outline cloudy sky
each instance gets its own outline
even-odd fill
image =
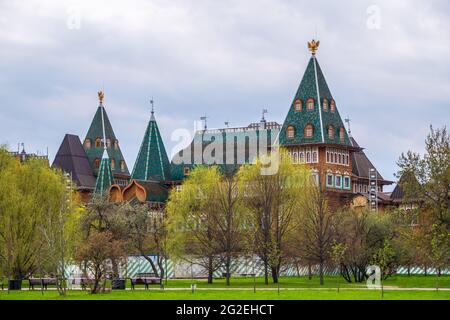
[[[209,128],[223,127],[226,120],[234,127],[260,120],[262,107],[269,110],[268,119],[282,123],[308,62],[307,41],[314,37],[322,41],[317,56],[342,117],[350,115],[353,135],[386,178],[393,179],[398,154],[409,149],[423,152],[423,141],[431,124],[437,127],[450,124],[450,5],[447,0],[342,1],[235,0],[231,1],[95,0],[26,0],[20,1],[0,0],[0,142],[16,150],[18,142],[24,142],[27,150],[44,152],[48,146],[51,162],[65,133],[77,134],[83,140],[97,106],[97,91],[103,88],[105,92],[105,105],[129,167],[133,166],[149,116],[149,99],[154,98],[157,118],[169,155],[177,142],[171,141],[171,133],[178,128],[193,129],[193,123],[206,113]]]

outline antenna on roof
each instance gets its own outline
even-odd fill
[[[348,134],[351,135],[351,127],[350,123],[351,121],[350,117],[348,117],[344,119],[345,123],[347,123],[348,127]]]
[[[260,121],[265,122],[265,114],[269,113],[268,112],[268,110],[266,109],[262,109],[262,120]]]
[[[204,121],[204,130],[207,130],[207,118],[208,118],[205,114],[205,116],[200,117],[200,120]]]
[[[154,103],[153,96],[151,100],[150,99],[151,109],[151,116],[153,119],[154,115]]]

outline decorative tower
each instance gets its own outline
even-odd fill
[[[351,153],[358,149],[352,145],[338,110],[337,105],[330,91],[318,62],[316,55],[320,42],[313,40],[307,44],[312,54],[302,79],[286,117],[280,133],[280,144],[288,149],[295,163],[305,163],[309,164],[316,180],[322,187],[328,191],[343,193],[351,191],[351,180],[352,170]]]
[[[151,116],[135,163],[132,174],[132,179],[143,181],[156,181],[161,182],[171,180],[170,171],[170,164],[160,133],[154,114],[154,109],[153,100],[151,100]]]
[[[104,106],[103,107],[104,93],[99,91],[98,95],[99,101],[99,105],[90,126],[84,141],[83,146],[91,164],[95,176],[99,175],[101,167],[101,162],[106,146],[106,151],[109,158],[111,170],[114,178],[114,182],[124,187],[128,182],[130,175],[126,163],[119,146],[119,142],[115,135]]]
[[[94,193],[97,194],[103,195],[107,189],[109,189],[114,182],[111,166],[111,162],[108,154],[106,140],[105,120],[105,116],[104,109],[102,105],[104,94],[101,90],[98,94],[101,108],[100,107],[101,117],[101,125],[103,140],[102,138],[103,144],[103,153],[98,172],[97,173],[97,178]]]

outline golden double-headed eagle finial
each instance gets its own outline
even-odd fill
[[[315,55],[319,46],[320,42],[321,41],[317,41],[313,39],[312,41],[308,42],[308,49],[311,51],[312,55]]]
[[[99,91],[98,94],[99,103],[102,104],[104,99],[104,93],[103,91]]]

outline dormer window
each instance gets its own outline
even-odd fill
[[[101,138],[96,138],[95,142],[95,146],[96,148],[100,148],[102,143],[102,142]]]
[[[187,176],[189,175],[189,167],[184,167],[184,175]]]
[[[306,108],[309,110],[313,110],[314,108],[314,100],[315,99],[309,98],[306,103]]]
[[[305,138],[312,138],[313,136],[314,130],[312,125],[310,124],[309,124],[305,126],[304,134]]]
[[[84,142],[84,145],[85,149],[90,149],[91,147],[91,140],[92,139],[86,138]]]
[[[291,125],[287,127],[286,132],[286,137],[289,139],[293,139],[295,136],[295,128]]]
[[[323,101],[323,109],[324,111],[328,111],[328,101],[329,100],[325,99]]]
[[[125,171],[126,167],[125,162],[126,161],[122,160],[121,159],[120,164],[121,171]]]
[[[96,158],[98,159],[95,159],[93,165],[94,169],[99,169],[100,165],[100,159]]]
[[[119,144],[118,140],[115,140],[114,143],[114,147],[117,151],[119,148]]]
[[[334,138],[334,128],[331,124],[328,128],[328,135],[330,140],[333,140]]]
[[[336,105],[334,100],[331,100],[330,106],[330,110],[331,112],[335,112],[336,110]]]
[[[111,139],[107,138],[106,140],[106,144],[107,148],[111,148]]]
[[[113,159],[111,159],[111,169],[114,170],[115,168],[115,160]]]
[[[345,130],[342,126],[340,129],[340,139],[341,143],[344,143],[345,139]]]
[[[294,111],[297,112],[301,112],[302,110],[302,101],[300,100],[296,100],[294,103]]]

